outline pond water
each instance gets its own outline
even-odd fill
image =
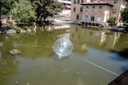
[[[48,31],[38,31],[35,33],[31,33],[17,34],[13,36],[0,36],[0,85],[106,85],[109,83],[121,74],[128,69],[128,34],[116,33],[95,30],[85,29],[80,28],[82,27],[71,26],[70,31],[70,33],[68,28],[68,34],[66,30]],[[54,53],[53,48],[52,48],[55,41],[61,37],[65,37],[71,40],[73,44],[73,51],[68,57],[61,59],[57,59],[57,55]],[[13,56],[9,54],[10,49],[11,50],[15,48],[21,50],[21,54]]]

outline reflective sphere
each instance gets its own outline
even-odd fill
[[[71,54],[72,50],[73,50],[73,46],[70,40],[65,38],[61,38],[57,40],[56,40],[53,46],[54,51],[59,57],[60,58],[65,57]]]

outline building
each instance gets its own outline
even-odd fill
[[[126,0],[72,0],[71,15],[71,20],[74,22],[86,22],[86,24],[94,23],[103,24],[101,25],[106,25],[107,20],[112,17],[115,18],[117,24],[118,23],[120,22],[120,11],[125,8],[126,4]]]
[[[59,14],[63,16],[70,16],[71,14],[71,0],[58,0],[61,4],[62,2],[63,9]]]
[[[62,2],[63,8],[63,9],[67,10],[65,9],[70,10],[71,10],[71,0],[58,0],[61,4]]]

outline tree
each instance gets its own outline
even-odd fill
[[[36,18],[36,14],[34,9],[33,6],[32,6],[30,1],[26,0],[19,0],[18,2],[14,2],[14,7],[13,7],[11,15],[13,16],[11,17],[17,21],[17,23],[27,24],[28,25],[32,24],[32,22],[35,22]]]
[[[38,24],[42,24],[43,21],[46,25],[46,19],[49,17],[53,17],[56,13],[57,15],[58,10],[59,12],[61,8],[61,3],[58,2],[58,0],[29,0],[32,2],[35,9],[36,14],[37,18],[38,19],[36,19]]]
[[[115,19],[113,18],[109,18],[107,21],[108,23],[115,24]]]
[[[17,21],[22,23],[26,23],[29,24],[33,21],[36,21],[38,25],[39,24],[42,24],[43,21],[45,24],[43,25],[46,25],[46,19],[49,17],[52,17],[60,11],[62,7],[61,8],[61,3],[58,2],[58,0],[1,0],[0,3],[1,1],[0,6],[1,4],[0,13],[1,14],[10,15],[11,17],[12,18]]]
[[[109,22],[109,25],[114,26],[112,25],[116,25],[116,21],[115,18],[111,17],[113,18],[109,18],[107,21],[108,24]]]
[[[128,1],[125,9],[121,11],[121,16],[122,20],[127,27],[128,27]]]
[[[3,14],[8,15],[13,7],[14,2],[18,2],[20,0],[0,0],[0,13]]]

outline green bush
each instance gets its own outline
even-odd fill
[[[117,23],[116,22],[115,18],[109,18],[107,21],[107,22],[109,25],[110,26],[116,26]]]
[[[20,29],[22,29],[20,27],[9,24],[11,25],[9,27],[15,30],[16,30],[17,33],[20,33]]]
[[[125,26],[125,30],[128,31],[128,23],[124,23],[123,25]]]
[[[113,18],[109,18],[107,21],[107,23],[115,24],[116,20]]]
[[[128,27],[128,23],[124,23],[123,25],[127,27]]]
[[[14,28],[18,34],[19,32],[20,34],[20,28],[16,26]]]

